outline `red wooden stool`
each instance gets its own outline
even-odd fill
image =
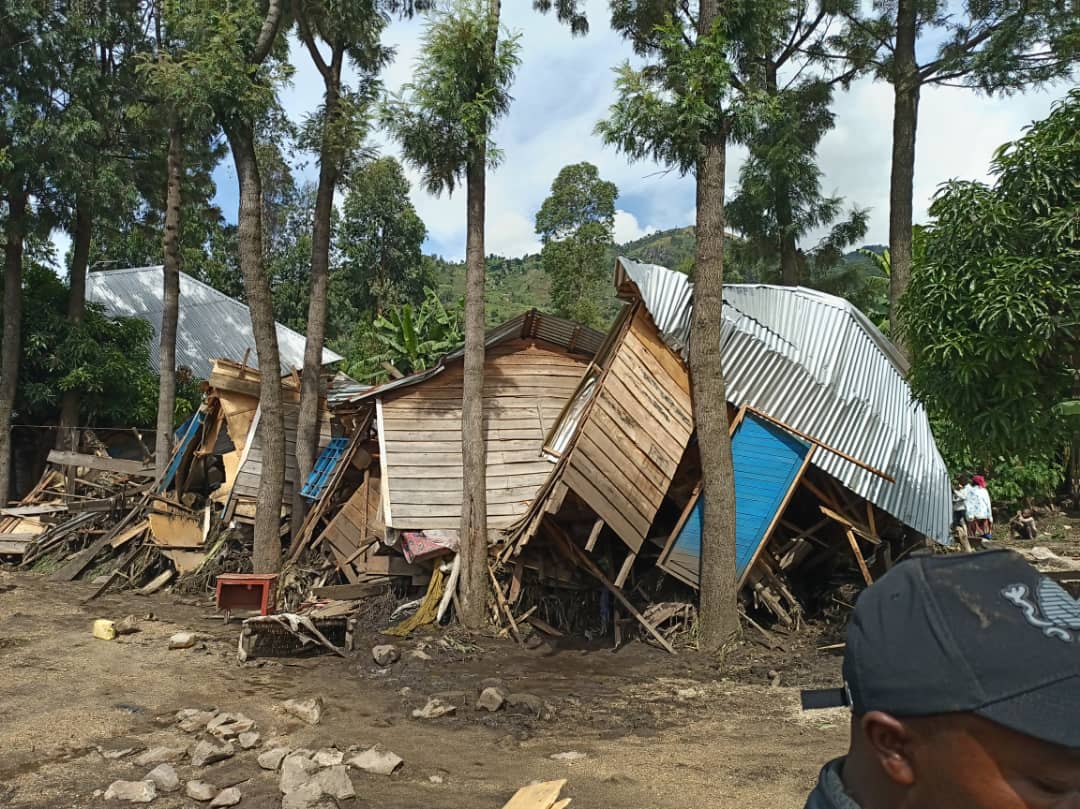
[[[274,609],[276,582],[279,574],[222,574],[216,577],[216,604],[218,611],[225,611],[225,621],[229,620],[233,609],[243,609],[258,610],[260,615],[269,615]]]

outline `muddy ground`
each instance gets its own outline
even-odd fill
[[[353,773],[357,798],[340,806],[388,809],[498,809],[518,787],[537,779],[567,778],[575,807],[652,809],[801,807],[822,762],[844,751],[847,718],[843,711],[804,713],[798,707],[798,688],[837,685],[841,651],[820,649],[842,639],[843,608],[798,634],[776,636],[783,648],[765,648],[760,633],[748,628],[743,643],[720,668],[686,651],[675,657],[636,641],[613,653],[607,645],[560,641],[525,650],[504,639],[477,639],[429,634],[398,643],[403,659],[386,670],[375,665],[368,650],[387,638],[368,632],[352,656],[237,661],[238,623],[224,625],[208,600],[168,594],[146,597],[119,592],[82,604],[95,588],[88,583],[55,584],[39,576],[0,570],[0,807],[116,807],[95,793],[117,779],[141,779],[149,768],[134,765],[134,754],[113,761],[102,753],[121,747],[188,746],[196,739],[177,730],[173,716],[181,708],[212,707],[253,717],[266,746],[365,748],[377,743],[405,758],[405,766],[391,777]],[[182,781],[199,778],[221,787],[237,784],[244,796],[240,808],[280,806],[277,776],[256,766],[257,749],[205,768],[177,765]],[[523,708],[489,714],[473,706],[482,683],[496,677],[511,693],[532,695],[536,713]],[[1037,542],[1064,556],[1080,557],[1080,521],[1054,516]],[[121,619],[129,614],[141,617],[139,633],[108,642],[92,638],[91,625],[95,618]],[[326,708],[320,725],[308,726],[280,708],[286,698],[322,696]],[[458,706],[455,716],[419,721],[410,714],[435,694]],[[166,639],[178,630],[195,630],[201,642],[194,648],[169,652]],[[163,808],[200,806],[178,793],[159,796],[152,805]],[[550,756],[568,751],[587,754],[575,761],[555,761]]]

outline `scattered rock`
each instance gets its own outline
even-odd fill
[[[506,701],[504,696],[496,687],[488,687],[482,691],[476,705],[478,709],[483,709],[491,712],[495,712],[501,709]]]
[[[374,774],[389,776],[403,764],[403,759],[392,752],[383,750],[376,746],[351,758],[348,764],[362,771]]]
[[[457,691],[450,691],[440,692],[432,694],[431,698],[436,699],[446,704],[453,705],[462,705],[468,703],[471,697],[470,692],[461,690]]]
[[[446,704],[441,700],[437,698],[433,698],[428,700],[427,704],[423,708],[413,709],[412,714],[413,718],[422,719],[434,719],[456,712],[456,706]]]
[[[178,632],[169,637],[168,648],[171,650],[175,650],[191,648],[196,642],[196,635],[192,632]]]
[[[94,621],[92,628],[92,634],[95,638],[108,641],[116,639],[117,634],[115,624],[111,620],[99,619]]]
[[[241,714],[233,714],[223,713],[216,717],[207,724],[206,729],[213,735],[221,739],[225,739],[251,732],[256,728],[256,722]]]
[[[509,695],[510,691],[506,686],[503,680],[496,678],[486,678],[481,681],[478,690],[481,692],[487,689],[492,688],[496,689],[505,697]]]
[[[226,742],[219,746],[209,741],[199,741],[191,754],[191,765],[196,766],[204,766],[230,758],[235,754],[235,749],[231,742]]]
[[[315,753],[312,758],[316,765],[320,767],[328,767],[340,765],[344,762],[344,753],[334,748],[324,748]]]
[[[173,763],[182,759],[187,752],[187,748],[175,748],[160,746],[146,750],[134,760],[134,764],[140,767],[151,766],[163,763]]]
[[[410,657],[417,660],[424,661],[431,661],[433,658],[429,654],[422,650],[417,649],[410,652]]]
[[[180,787],[180,781],[175,769],[171,764],[166,763],[162,763],[147,773],[146,780],[153,781],[157,789],[167,793],[177,791]]]
[[[316,781],[308,781],[299,786],[294,790],[285,794],[282,800],[281,809],[318,809],[324,794],[320,783]]]
[[[281,765],[280,791],[286,795],[296,791],[309,782],[312,776],[319,768],[311,758],[299,752],[295,752],[285,757]]]
[[[400,659],[400,653],[396,646],[389,644],[375,646],[372,650],[372,656],[376,664],[383,667],[391,665]]]
[[[141,751],[146,749],[144,744],[138,740],[132,738],[122,737],[108,740],[97,746],[98,751],[106,760],[118,760],[136,752]]]
[[[109,786],[104,795],[105,800],[117,800],[135,803],[149,803],[157,797],[156,787],[153,781],[127,781],[119,780],[114,782]]]
[[[217,716],[217,710],[183,709],[177,713],[176,717],[179,729],[188,733],[194,733],[206,729],[207,725]]]
[[[445,783],[445,780],[443,776],[438,774],[434,774],[428,777],[429,782],[436,785],[441,785]]]
[[[520,712],[529,713],[539,718],[544,708],[544,703],[542,699],[536,695],[525,693],[507,695],[506,701],[509,706]]]
[[[568,762],[581,760],[587,758],[587,754],[576,751],[569,751],[566,752],[554,754],[550,756],[551,760]]]
[[[283,709],[288,713],[296,717],[309,724],[314,725],[320,723],[323,706],[323,701],[321,697],[301,699],[293,699],[285,701],[282,705]]]
[[[234,786],[220,791],[210,804],[211,809],[216,809],[220,807],[231,807],[239,803],[242,797],[240,790]]]
[[[247,750],[254,748],[259,744],[261,738],[259,733],[252,731],[250,732],[240,733],[238,737],[239,744],[242,749]]]
[[[139,620],[135,615],[128,615],[115,625],[115,630],[117,635],[126,635],[133,634],[140,631]]]
[[[289,748],[279,747],[264,751],[259,755],[257,760],[260,767],[267,770],[276,771],[282,764],[282,762],[291,752]]]
[[[202,781],[189,781],[186,785],[186,795],[190,798],[197,801],[204,802],[212,801],[218,795],[218,789],[212,784]]]
[[[323,794],[328,795],[338,800],[343,800],[355,797],[355,791],[346,766],[342,765],[336,765],[321,771],[315,779],[321,788]]]

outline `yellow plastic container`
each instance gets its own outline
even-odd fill
[[[106,619],[99,619],[94,621],[93,628],[93,637],[104,640],[114,640],[117,634],[114,622]]]

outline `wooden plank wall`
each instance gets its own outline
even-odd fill
[[[384,527],[381,510],[380,478],[376,467],[368,472],[364,481],[344,504],[326,527],[321,538],[343,554],[345,558],[370,539],[383,539]]]
[[[541,456],[544,438],[574,391],[588,363],[588,359],[541,340],[527,338],[504,342],[486,352],[484,396],[485,432],[487,443],[487,480],[488,520],[490,528],[505,528],[523,516],[554,465]],[[387,525],[399,529],[459,529],[463,492],[462,487],[461,402],[464,370],[459,360],[432,379],[383,399],[380,432],[384,443],[390,507]]]
[[[605,378],[567,460],[563,480],[635,553],[640,549],[673,478],[693,429],[688,373],[680,358],[665,345],[643,309],[638,310],[621,342],[614,347]]]
[[[260,427],[257,425],[251,446],[243,465],[239,471],[233,487],[233,496],[253,499],[257,496],[262,466]],[[298,473],[295,455],[295,451],[299,406],[295,404],[284,403],[284,411],[286,470],[285,474],[284,503],[291,507],[294,487]],[[331,417],[329,411],[322,411],[320,427],[319,451],[326,447],[333,434]]]

